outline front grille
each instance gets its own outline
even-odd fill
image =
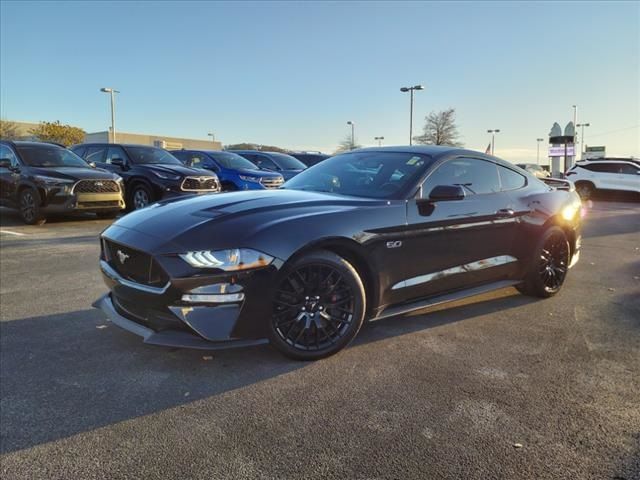
[[[284,181],[283,177],[279,177],[275,178],[263,178],[259,181],[264,187],[268,189],[272,189],[279,188],[284,182]]]
[[[119,185],[116,181],[110,180],[81,180],[75,184],[74,189],[74,193],[115,193],[120,191]]]
[[[165,309],[150,308],[146,305],[139,302],[128,301],[112,294],[112,298],[117,311],[122,315],[138,323],[153,329],[154,331],[173,330],[182,330],[189,331],[188,327],[171,313]]]
[[[116,272],[126,279],[141,284],[158,287],[163,287],[169,281],[169,277],[157,263],[151,255],[111,241],[104,238],[105,252],[104,250],[105,259]]]
[[[119,208],[120,206],[120,202],[116,200],[114,201],[92,201],[78,202],[78,206],[82,208],[102,207],[106,208],[110,207]]]
[[[186,191],[215,191],[219,190],[219,183],[215,177],[185,177],[181,185],[181,190]]]

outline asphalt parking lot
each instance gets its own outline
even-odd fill
[[[24,226],[8,210],[0,210],[0,391],[1,475],[3,479],[237,478],[442,479],[640,479],[640,203],[595,201],[587,211],[581,261],[571,273],[560,295],[544,301],[523,297],[513,288],[406,317],[378,321],[366,327],[351,347],[328,359],[313,363],[291,362],[267,346],[211,353],[144,346],[138,338],[113,326],[89,305],[105,290],[99,275],[97,236],[109,221],[57,219],[39,227]]]

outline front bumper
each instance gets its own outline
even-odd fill
[[[56,192],[49,192],[45,197],[45,202],[42,206],[42,211],[50,213],[61,213],[77,211],[97,212],[100,211],[117,211],[125,208],[125,203],[121,192],[107,193],[91,193],[63,194]]]
[[[189,272],[189,267],[180,259],[160,255],[151,257],[167,274],[166,283],[151,285],[140,283],[119,273],[112,265],[119,265],[104,254],[107,248],[103,248],[103,254],[100,264],[103,278],[110,292],[96,301],[93,306],[99,309],[115,324],[142,337],[145,343],[175,347],[213,349],[258,345],[266,343],[266,327],[268,318],[265,314],[271,307],[269,299],[277,270],[276,265],[242,272],[227,272],[214,274]],[[200,295],[221,284],[243,293],[241,300],[183,301],[183,295]],[[135,251],[123,244],[129,254],[133,255]]]
[[[254,346],[268,343],[267,339],[243,340],[232,340],[221,342],[211,342],[189,332],[177,330],[166,330],[158,332],[141,324],[127,318],[119,313],[116,309],[111,298],[111,293],[107,293],[94,302],[92,306],[102,311],[110,321],[123,329],[142,337],[144,343],[153,345],[178,348],[185,348],[209,350],[227,349],[232,348]]]

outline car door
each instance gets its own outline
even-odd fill
[[[630,191],[640,191],[640,167],[627,163],[620,162],[616,164],[618,188]]]
[[[407,201],[407,231],[401,247],[406,261],[391,288],[390,297],[394,303],[409,301],[458,289],[509,278],[517,269],[513,245],[517,230],[513,199],[508,193],[501,191],[500,180],[496,164],[490,160],[465,156],[448,159],[437,166],[424,182],[418,198]],[[464,198],[456,200],[431,200],[431,194],[434,188],[442,185],[463,187],[465,194]]]
[[[13,204],[17,201],[16,197],[17,189],[20,177],[20,165],[16,155],[12,148],[4,144],[0,144],[0,159],[9,160],[9,168],[0,167],[0,197],[1,203],[9,205]]]

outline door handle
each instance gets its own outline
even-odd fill
[[[501,209],[496,212],[496,216],[500,218],[507,218],[512,217],[515,215],[515,211],[513,209],[507,208],[505,209]]]

